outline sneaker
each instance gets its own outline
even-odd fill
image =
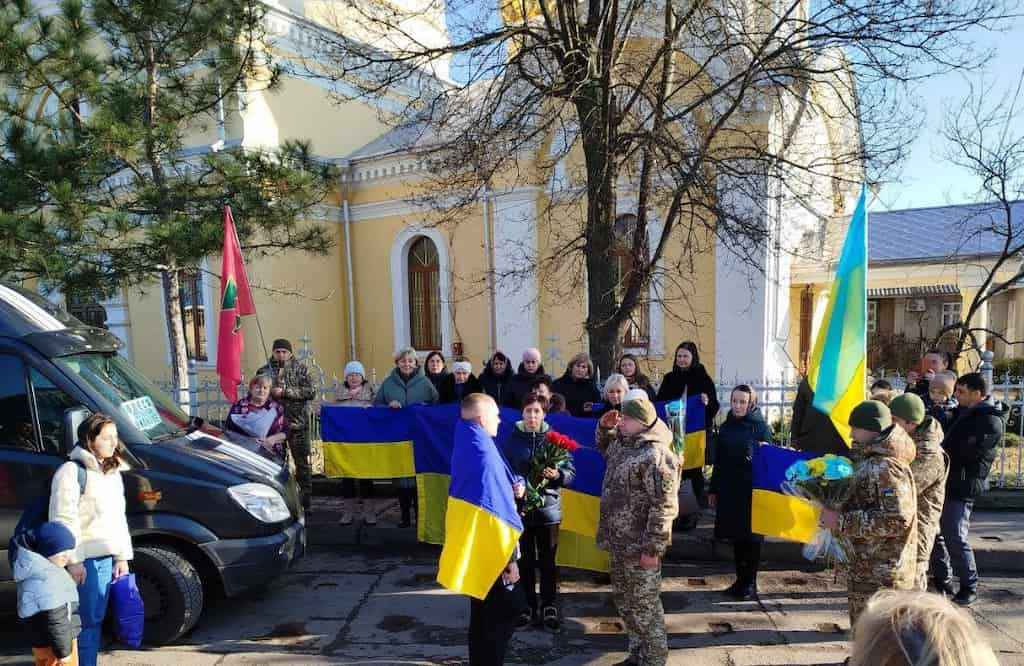
[[[522,611],[517,619],[515,627],[518,630],[528,628],[533,622],[534,616],[534,612],[532,608],[527,608]]]
[[[561,629],[561,623],[557,607],[548,605],[542,609],[542,623],[544,628],[548,631],[554,633],[558,633]]]
[[[372,509],[370,509],[363,512],[363,521],[365,525],[370,526],[376,526],[378,522],[377,517],[375,513]]]
[[[396,525],[400,528],[407,528],[411,527],[412,524],[409,518],[404,518]]]
[[[973,602],[977,600],[978,596],[977,592],[971,588],[962,588],[952,598],[953,602],[961,606],[970,606]]]

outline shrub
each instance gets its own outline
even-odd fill
[[[1007,432],[1005,436],[1005,446],[1009,448],[1022,448],[1022,444],[1024,444],[1024,438],[1017,434],[1013,432]]]
[[[1024,358],[1007,358],[998,360],[993,362],[993,374],[997,384],[999,378],[1008,373],[1012,376],[1020,377],[1024,375]]]

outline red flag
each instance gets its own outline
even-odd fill
[[[242,382],[241,371],[241,355],[244,348],[244,342],[241,326],[241,316],[252,315],[256,312],[230,208],[225,205],[224,212],[224,239],[221,278],[221,307],[219,323],[218,340],[217,372],[222,390],[231,403],[237,401],[237,386]]]

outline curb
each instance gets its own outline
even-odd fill
[[[343,526],[337,525],[341,514],[335,510],[315,508],[309,517],[307,525],[307,538],[310,545],[329,547],[354,547],[420,556],[438,556],[441,547],[417,541],[415,528],[398,528],[385,518],[376,526],[357,525]],[[669,562],[733,562],[732,544],[713,539],[713,527],[705,517],[700,526],[691,531],[675,533],[666,558]],[[985,572],[1024,573],[1024,544],[1004,541],[999,536],[982,533],[972,535],[972,545],[979,570]],[[810,562],[803,557],[801,544],[766,537],[762,547],[762,561],[769,565],[785,565],[808,571],[819,571],[827,568],[823,561]]]

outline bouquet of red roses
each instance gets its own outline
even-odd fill
[[[524,516],[531,511],[541,508],[544,503],[542,492],[550,481],[542,474],[545,468],[557,469],[580,447],[579,443],[567,436],[552,430],[546,433],[543,443],[535,449],[528,478],[522,511]]]

